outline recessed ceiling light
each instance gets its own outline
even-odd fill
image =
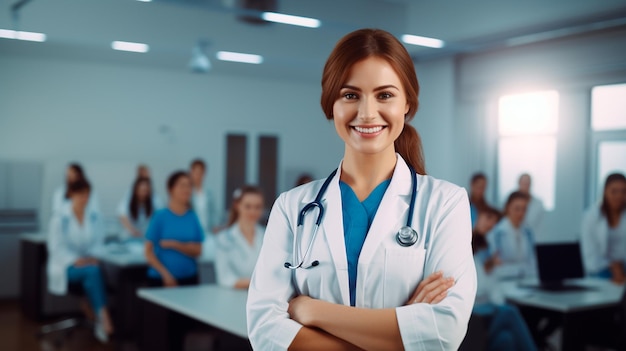
[[[282,14],[273,12],[264,12],[261,16],[263,20],[273,22],[286,24],[307,27],[312,28],[316,28],[320,27],[321,23],[319,19],[298,16]]]
[[[30,41],[40,42],[44,42],[47,38],[46,34],[34,32],[16,31],[12,30],[0,29],[0,38],[12,39]]]
[[[255,64],[259,64],[263,62],[263,57],[259,55],[251,54],[239,53],[235,52],[219,51],[216,55],[217,59],[224,61],[238,62],[245,63]]]
[[[402,41],[408,44],[428,47],[435,48],[441,48],[445,45],[444,41],[438,39],[420,36],[406,34],[402,36]]]
[[[152,0],[138,0],[136,1],[145,2],[152,2]]]
[[[142,43],[131,42],[119,41],[113,41],[111,45],[111,47],[115,50],[134,52],[145,53],[149,51],[149,45]]]

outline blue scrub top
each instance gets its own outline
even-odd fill
[[[176,250],[170,249],[164,249],[160,247],[159,241],[166,239],[175,240],[183,242],[194,242],[201,243],[204,238],[204,234],[197,216],[193,210],[188,210],[184,215],[178,215],[174,213],[168,208],[164,208],[154,213],[150,222],[146,235],[146,239],[152,242],[155,254],[158,259],[176,279],[189,278],[197,275],[197,269],[196,258],[188,256]],[[148,271],[148,276],[152,278],[161,279],[160,274],[154,268],[150,267]]]
[[[358,259],[368,232],[384,194],[389,185],[391,180],[385,180],[377,186],[362,203],[353,191],[351,187],[342,181],[339,182],[341,193],[344,231],[344,236],[348,266],[350,301],[351,306],[355,306],[356,294],[356,284]]]

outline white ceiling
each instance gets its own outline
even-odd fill
[[[163,0],[147,3],[130,0],[33,0],[20,11],[19,29],[46,33],[49,39],[44,43],[31,43],[0,39],[0,53],[85,61],[98,61],[143,66],[153,66],[165,69],[187,71],[192,46],[201,38],[211,41],[210,54],[222,50],[260,54],[265,57],[265,62],[259,66],[213,61],[212,74],[236,74],[293,79],[318,79],[325,59],[338,39],[351,30],[363,27],[379,27],[398,35],[407,33],[433,37],[446,41],[447,47],[443,50],[406,46],[417,61],[444,55],[479,50],[507,44],[506,39],[547,32],[563,34],[609,25],[624,24],[626,20],[626,2],[622,0],[587,1],[581,0],[535,0],[517,1],[483,0],[466,1],[398,0],[277,0],[279,12],[322,19],[322,27],[314,29],[278,24],[254,25],[237,20],[235,11],[222,6],[222,0]],[[111,40],[141,41],[150,45],[150,52],[146,54],[117,52],[110,49]],[[18,0],[0,0],[0,28],[14,29],[15,22],[11,18],[10,6]]]

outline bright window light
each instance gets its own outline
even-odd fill
[[[503,206],[510,193],[518,189],[518,181],[521,174],[528,173],[532,178],[531,193],[542,201],[546,210],[553,210],[555,201],[556,156],[557,146],[556,137],[539,136],[537,137],[508,137],[500,138],[498,153],[498,186],[500,201]]]
[[[272,12],[264,12],[261,16],[263,20],[279,23],[312,28],[317,28],[321,26],[321,21],[317,19],[305,17],[290,15],[283,14]]]
[[[626,129],[626,84],[620,84],[616,85],[597,86],[592,89],[592,126],[593,130],[615,130]]]
[[[114,50],[127,51],[132,52],[145,53],[149,51],[149,47],[147,44],[141,43],[130,42],[120,41],[113,41],[111,45],[111,46]]]
[[[219,51],[216,55],[217,59],[224,61],[238,62],[243,63],[255,64],[259,64],[263,62],[263,57],[259,55],[251,54],[239,53],[235,52]]]
[[[138,0],[136,1],[145,2],[152,2],[152,0]]]
[[[542,91],[530,93],[504,96],[499,99],[499,129],[500,135],[515,135],[548,134],[556,133],[558,128],[558,106],[559,96],[557,91]]]
[[[624,174],[626,174],[626,149],[626,141],[604,141],[599,143],[598,148],[598,167],[597,171],[598,179],[598,187],[597,193],[599,197],[602,197],[604,184],[606,178],[609,174],[618,172]]]
[[[445,45],[444,41],[438,39],[414,35],[404,34],[402,37],[402,41],[408,44],[421,46],[435,48],[441,48]]]
[[[12,39],[29,41],[40,42],[44,42],[47,38],[46,34],[34,32],[16,31],[12,30],[0,29],[0,38]]]

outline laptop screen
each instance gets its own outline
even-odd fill
[[[584,273],[579,243],[553,243],[551,244],[540,244],[536,245],[537,260],[540,282],[558,282],[567,279],[584,277]]]

